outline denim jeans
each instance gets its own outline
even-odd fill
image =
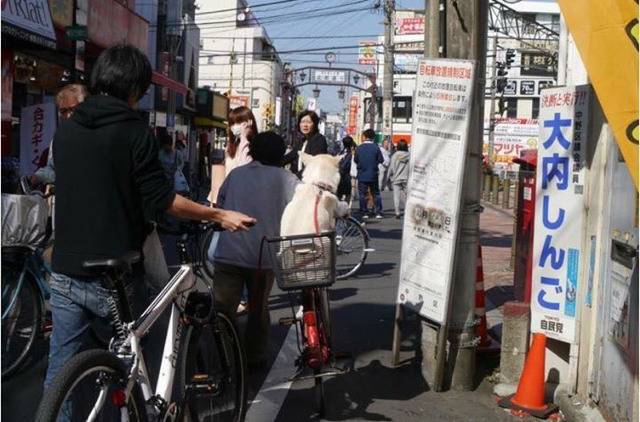
[[[358,180],[358,190],[360,210],[361,213],[366,214],[367,212],[367,203],[366,194],[369,187],[374,198],[375,206],[375,212],[378,214],[382,214],[383,209],[381,197],[379,188],[377,180],[371,182]]]

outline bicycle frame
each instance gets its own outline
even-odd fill
[[[310,367],[316,369],[327,363],[331,355],[331,343],[329,331],[329,321],[322,321],[323,325],[321,330],[319,326],[318,314],[322,311],[319,309],[322,291],[322,288],[310,287],[302,290],[302,318],[300,321],[303,335],[304,357],[305,364]]]
[[[7,307],[2,312],[2,319],[5,319],[10,313],[13,308],[25,281],[25,277],[27,272],[31,274],[36,282],[41,303],[43,305],[45,300],[49,299],[50,293],[49,287],[43,275],[51,274],[51,270],[42,257],[42,252],[39,250],[34,250],[25,257],[25,260],[19,275],[17,287],[15,289]]]
[[[178,271],[138,319],[127,325],[127,338],[117,351],[118,356],[122,358],[133,357],[133,362],[126,391],[127,398],[131,392],[135,382],[140,384],[145,403],[154,396],[160,398],[167,404],[171,398],[181,337],[184,325],[181,321],[181,314],[187,301],[188,293],[192,291],[195,286],[195,277],[189,265],[182,265]],[[163,312],[170,305],[172,306],[170,319],[162,355],[162,362],[154,395],[149,378],[148,372],[140,344],[141,339],[145,336]],[[100,406],[101,401],[99,398],[95,406]]]

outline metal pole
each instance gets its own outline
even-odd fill
[[[393,40],[395,9],[395,4],[394,0],[385,0],[385,26],[384,53],[383,98],[383,135],[391,141],[393,133],[392,113],[393,105],[393,90],[394,68]]]
[[[488,149],[488,157],[491,168],[493,167],[494,159],[494,140],[495,118],[495,101],[497,89],[496,83],[497,71],[497,56],[498,36],[493,37],[493,46],[492,50],[493,58],[492,63],[493,63],[491,83],[491,92],[489,120]]]
[[[245,86],[246,66],[246,61],[247,41],[247,37],[244,37],[243,59],[242,78],[242,87],[244,90]]]
[[[233,67],[235,59],[235,38],[236,37],[232,38],[232,50],[230,56],[230,67],[229,86],[228,95],[230,96],[232,95],[233,79]]]

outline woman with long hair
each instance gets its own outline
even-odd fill
[[[208,198],[209,202],[213,204],[217,203],[218,192],[224,180],[234,168],[247,164],[252,161],[249,151],[249,143],[258,133],[255,117],[250,109],[244,106],[240,106],[232,110],[228,113],[228,140],[225,150],[225,158],[223,164],[217,164],[212,166],[211,189]]]
[[[298,128],[304,139],[299,139],[293,142],[292,151],[285,155],[283,162],[284,165],[290,164],[292,172],[298,175],[302,172],[302,166],[299,160],[299,151],[303,151],[309,155],[328,154],[328,145],[324,136],[319,133],[319,124],[320,120],[317,114],[313,111],[309,110],[305,110],[298,116]]]

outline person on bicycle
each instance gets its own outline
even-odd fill
[[[53,323],[45,388],[49,387],[62,365],[80,350],[92,319],[109,317],[108,300],[109,292],[102,287],[101,274],[85,269],[82,263],[87,260],[119,258],[129,251],[141,251],[146,234],[146,223],[164,212],[183,218],[218,222],[229,231],[247,230],[256,220],[241,213],[207,207],[193,202],[175,193],[160,164],[157,145],[146,123],[134,109],[150,85],[152,71],[149,61],[141,51],[131,45],[121,44],[109,48],[100,55],[93,68],[90,85],[91,96],[78,106],[70,119],[62,123],[55,134],[53,154],[56,165],[56,240],[53,253],[50,303]],[[131,280],[125,287],[129,295],[140,288],[144,264],[136,262]]]
[[[245,335],[245,341],[248,365],[253,368],[259,368],[265,363],[270,329],[270,320],[267,302],[274,279],[267,253],[266,246],[262,247],[262,238],[279,236],[281,218],[286,206],[292,199],[296,185],[300,182],[294,174],[280,167],[286,147],[283,138],[272,132],[262,132],[252,139],[249,145],[249,153],[253,159],[251,163],[235,168],[228,176],[219,191],[217,202],[221,208],[243,212],[256,217],[258,222],[250,232],[222,233],[214,255],[214,294],[219,307],[234,319],[243,290],[246,285],[249,294],[248,319]]]

